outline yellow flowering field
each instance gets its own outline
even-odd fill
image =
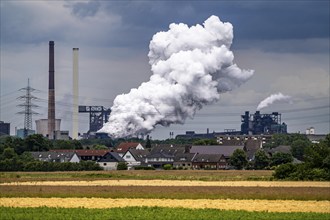
[[[197,209],[204,208],[209,208],[227,210],[265,211],[272,212],[309,212],[330,213],[330,201],[305,201],[283,200],[233,200],[229,199],[221,200],[215,200],[201,199],[195,200],[187,199],[181,200],[173,199],[120,199],[98,198],[0,198],[0,206],[9,207],[39,207],[43,206],[52,207],[75,208],[79,207],[90,208],[109,208],[120,207],[143,206],[153,207],[157,206],[162,207],[177,207]]]

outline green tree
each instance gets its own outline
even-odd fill
[[[310,143],[301,139],[296,139],[298,140],[294,140],[291,145],[291,154],[296,158],[303,161],[304,160],[304,156],[306,148],[310,146]]]
[[[117,170],[127,170],[128,167],[126,162],[119,162],[117,166]]]
[[[151,141],[149,135],[147,135],[146,145],[144,146],[148,149],[151,149]]]
[[[309,167],[314,168],[324,168],[330,170],[329,164],[330,164],[330,138],[330,134],[328,134],[325,139],[318,144],[314,144],[310,146],[305,149],[305,161],[308,165]]]
[[[171,170],[173,168],[171,164],[165,164],[163,167],[164,170]]]
[[[258,150],[255,155],[254,164],[254,168],[257,169],[263,169],[269,165],[270,160],[266,153],[262,150]]]
[[[233,153],[233,154],[230,158],[229,163],[230,161],[230,165],[234,166],[235,168],[240,170],[246,167],[247,163],[248,163],[246,153],[241,149],[236,149]]]
[[[201,140],[197,140],[193,142],[193,145],[218,145],[217,141],[215,140],[217,139],[199,139]]]
[[[54,140],[53,143],[53,149],[83,149],[82,144],[77,140]]]
[[[279,152],[277,152],[273,154],[270,160],[270,166],[275,166],[283,164],[290,163],[293,161],[293,158],[291,154]]]
[[[8,147],[6,148],[5,148],[1,156],[2,156],[2,159],[12,159],[17,157],[17,155],[14,150],[13,148]]]
[[[24,139],[27,151],[47,151],[50,149],[52,149],[52,143],[47,139],[40,134],[32,134],[34,135],[30,135]]]
[[[278,166],[275,170],[275,171],[273,175],[276,179],[284,179],[289,178],[292,174],[293,173],[297,170],[297,167],[295,165],[288,163],[289,164],[285,164]]]
[[[93,145],[92,148],[94,150],[108,150],[108,147],[104,146],[106,145],[101,145],[97,144],[95,145]]]

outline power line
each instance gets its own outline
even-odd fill
[[[32,95],[32,92],[36,90],[30,86],[29,78],[28,80],[28,86],[21,89],[19,90],[21,91],[25,91],[26,93],[25,95],[18,97],[19,100],[23,100],[25,102],[16,106],[20,107],[25,109],[24,110],[16,113],[19,114],[24,114],[24,129],[25,133],[24,136],[27,136],[28,132],[28,130],[32,130],[32,115],[36,115],[39,114],[31,109],[36,108],[40,107],[32,102],[32,100],[37,100],[38,98]]]

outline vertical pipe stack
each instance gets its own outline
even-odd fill
[[[48,133],[49,139],[54,139],[55,123],[55,99],[54,72],[54,41],[49,41],[49,84],[48,103]]]
[[[73,113],[72,120],[73,118],[72,125],[72,139],[77,139],[78,137],[78,106],[79,100],[78,102],[79,91],[78,87],[79,73],[79,67],[78,63],[79,57],[79,48],[73,48]]]

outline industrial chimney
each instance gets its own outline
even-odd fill
[[[73,113],[72,120],[73,118],[72,125],[72,139],[77,139],[78,137],[78,106],[79,98],[78,100],[79,92],[78,84],[79,76],[79,67],[78,63],[79,57],[79,48],[73,48]]]
[[[54,139],[55,123],[55,99],[54,72],[54,41],[49,41],[49,84],[48,103],[48,135],[49,139]]]

